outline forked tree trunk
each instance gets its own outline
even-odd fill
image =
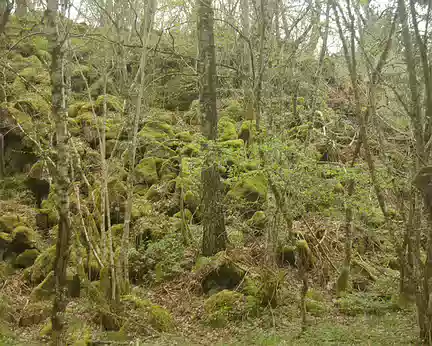
[[[219,174],[217,166],[217,152],[215,147],[217,136],[217,129],[216,88],[217,81],[216,68],[216,62],[213,25],[214,27],[214,16],[211,0],[197,0],[198,20],[197,19],[198,42],[198,65],[200,100],[200,108],[203,119],[202,130],[203,134],[209,142],[203,146],[205,153],[205,159],[203,165],[201,176],[203,188],[203,233],[202,252],[204,256],[210,256],[226,248],[227,238],[222,202],[222,188]]]
[[[71,231],[69,213],[69,201],[68,190],[70,183],[68,168],[69,166],[69,161],[67,145],[67,113],[65,101],[64,78],[64,65],[63,60],[64,56],[62,44],[63,40],[59,33],[58,0],[48,0],[46,15],[48,27],[47,28],[52,58],[50,74],[52,91],[52,115],[55,122],[56,130],[56,139],[57,159],[54,179],[57,186],[56,190],[58,199],[59,226],[56,244],[56,252],[54,264],[55,293],[52,314],[51,318],[52,322],[52,340],[54,345],[64,345],[63,331],[64,323],[63,319],[67,303],[66,288],[66,272],[69,256],[69,251],[71,235]]]

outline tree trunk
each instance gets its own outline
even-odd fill
[[[63,38],[59,36],[58,9],[59,5],[57,0],[48,0],[46,15],[48,27],[47,28],[52,58],[50,74],[52,91],[52,114],[56,127],[56,140],[57,158],[55,176],[56,187],[58,202],[57,208],[59,215],[59,226],[56,245],[56,252],[54,264],[55,293],[51,320],[52,318],[52,339],[54,345],[64,345],[63,330],[63,319],[67,303],[66,290],[66,272],[69,256],[69,251],[71,235],[71,231],[69,213],[69,200],[68,189],[70,184],[68,168],[69,166],[67,128],[67,113],[65,101],[64,78],[64,54],[62,48]]]
[[[26,15],[28,10],[27,5],[27,1],[25,0],[16,0],[16,6],[15,15],[19,17],[25,16]]]
[[[11,0],[1,0],[5,2],[0,3],[0,36],[2,35],[5,30],[8,21],[13,8],[13,1]]]
[[[217,152],[215,147],[217,136],[217,124],[218,122],[216,104],[216,87],[217,83],[216,62],[213,25],[214,27],[214,16],[211,0],[198,0],[197,5],[198,18],[197,22],[198,40],[198,63],[200,102],[200,108],[203,119],[202,128],[203,135],[207,138],[208,143],[204,144],[205,158],[201,175],[203,190],[203,233],[202,252],[204,256],[210,256],[226,248],[227,238],[222,202],[222,189],[217,164]]]

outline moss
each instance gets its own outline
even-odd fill
[[[28,227],[24,226],[18,226],[13,230],[12,235],[12,239],[11,248],[13,252],[18,253],[22,253],[27,249],[31,249],[36,246],[37,234],[35,231]]]
[[[174,136],[174,132],[171,125],[163,122],[157,121],[151,121],[146,123],[139,133],[140,137],[146,140],[166,140],[169,138]]]
[[[249,142],[252,138],[256,136],[256,125],[255,121],[249,120],[245,120],[242,124],[239,131],[238,138],[244,140],[245,142]]]
[[[193,141],[193,137],[191,133],[188,131],[182,131],[184,132],[177,133],[176,136],[180,141],[189,143]]]
[[[222,148],[230,150],[242,150],[240,149],[244,148],[244,141],[241,139],[233,139],[235,140],[230,140],[222,142],[220,144]]]
[[[219,119],[218,126],[218,138],[220,141],[224,141],[233,140],[237,139],[237,132],[235,124],[230,118],[226,117],[222,117]]]
[[[41,95],[27,92],[25,98],[22,98],[15,102],[14,107],[18,110],[35,118],[46,118],[50,113],[50,106],[48,103]]]
[[[79,114],[92,111],[92,107],[90,103],[88,102],[83,101],[79,101],[71,104],[68,109],[68,115],[73,118],[77,117]]]
[[[34,124],[31,117],[27,114],[19,110],[14,107],[14,103],[2,103],[0,106],[0,126],[3,128],[8,130],[12,134],[16,135],[20,137],[24,137],[24,136],[21,130],[17,125],[19,125],[23,128],[25,132],[32,134],[34,129]]]
[[[200,144],[195,142],[193,143],[189,143],[184,146],[181,152],[181,153],[183,156],[194,157],[198,156],[200,151]]]
[[[33,289],[29,298],[33,301],[45,300],[50,298],[52,296],[54,289],[55,284],[54,273],[55,272],[51,271],[49,273],[43,281],[37,286]]]
[[[147,192],[145,196],[145,198],[151,201],[158,201],[162,198],[163,194],[163,193],[159,187],[155,185],[152,185]]]
[[[220,116],[229,118],[235,121],[240,121],[244,116],[244,110],[242,106],[238,100],[232,99],[227,99],[229,100],[224,100],[225,106],[221,112],[220,111]]]
[[[141,217],[148,216],[152,214],[153,208],[152,204],[147,201],[144,199],[135,199],[133,203],[132,210],[132,220],[135,220]]]
[[[47,337],[51,336],[52,332],[52,324],[51,320],[48,320],[48,321],[42,328],[39,333],[39,336],[43,338],[43,337]]]
[[[159,108],[151,108],[149,111],[148,117],[153,120],[164,122],[170,124],[174,124],[176,121],[176,113]]]
[[[172,157],[175,156],[176,152],[166,145],[157,141],[153,139],[149,139],[143,146],[145,149],[146,156],[150,156],[157,157],[163,159],[167,159]]]
[[[394,304],[394,302],[387,300],[381,298],[373,295],[369,295],[364,293],[357,293],[355,294],[347,294],[342,297],[338,299],[336,304],[340,312],[346,315],[353,316],[364,314],[375,315],[383,315],[390,311],[397,310],[398,306]]]
[[[255,316],[258,308],[257,300],[251,296],[245,296],[241,293],[227,290],[224,290],[213,295],[206,300],[204,304],[204,307],[206,315],[206,321],[215,327],[223,327],[230,321],[240,320],[245,319],[249,316]]]
[[[238,200],[245,200],[251,202],[265,202],[267,198],[267,190],[268,192],[267,180],[263,173],[259,171],[254,171],[242,175],[232,189],[228,192],[228,196]]]
[[[306,311],[312,315],[318,317],[324,315],[327,311],[328,310],[326,305],[319,301],[318,301],[308,298],[307,297],[305,301],[306,305]]]
[[[296,265],[296,248],[295,246],[291,246],[283,245],[278,248],[278,259],[280,264],[281,262],[281,265],[288,264],[294,266]]]
[[[39,255],[39,251],[35,249],[27,249],[22,253],[15,259],[14,264],[16,267],[23,268],[27,268],[33,265],[36,259]]]
[[[192,212],[188,209],[184,209],[185,221],[188,223],[190,223],[193,217],[193,216]],[[175,214],[174,215],[175,218],[179,218],[180,219],[182,218],[181,211],[180,211]]]
[[[0,217],[0,231],[3,232],[8,233],[12,233],[12,232],[15,228],[23,223],[21,219],[18,215],[14,214],[7,214]]]
[[[260,165],[260,161],[258,160],[251,160],[243,162],[241,166],[244,171],[253,171],[258,170]]]
[[[249,226],[255,229],[262,230],[264,230],[265,227],[267,222],[267,218],[264,212],[262,211],[258,211],[253,214],[253,215],[247,222]]]
[[[244,244],[244,237],[243,232],[242,232],[238,230],[233,230],[235,231],[228,232],[228,237],[229,243],[235,245],[233,246],[237,246],[242,247]]]
[[[296,249],[298,261],[299,265],[301,265],[302,269],[307,271],[311,270],[314,264],[314,258],[311,250],[310,249],[306,240],[298,240],[296,243]]]
[[[99,115],[103,114],[103,109],[104,99],[106,100],[107,110],[108,111],[110,111],[120,113],[123,109],[123,105],[121,101],[115,96],[107,94],[108,95],[100,95],[97,99],[95,103],[95,106],[96,110]]]
[[[139,163],[135,168],[135,175],[137,183],[151,185],[157,183],[159,179],[158,175],[157,168],[158,159],[153,157],[151,157],[142,159]]]
[[[193,192],[193,191],[188,190],[184,195],[184,203],[187,208],[193,212],[195,212],[198,207],[199,207],[200,202],[200,198],[198,194]]]
[[[0,253],[2,254],[7,250],[9,246],[12,241],[12,238],[10,234],[4,232],[0,232]]]
[[[193,100],[191,104],[190,109],[186,112],[184,114],[184,118],[186,122],[192,125],[197,125],[201,124],[200,105],[199,100]]]
[[[56,250],[55,244],[42,252],[36,259],[33,265],[30,269],[31,271],[30,280],[32,284],[38,284],[44,280],[53,269],[54,262]]]

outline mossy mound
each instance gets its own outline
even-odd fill
[[[23,252],[28,249],[32,249],[37,246],[36,242],[38,237],[36,232],[30,228],[25,226],[18,226],[13,230],[12,235],[12,241],[10,246],[10,250],[15,253],[19,254]]]
[[[27,327],[35,324],[39,324],[45,321],[49,317],[52,310],[52,303],[49,301],[42,301],[30,303],[22,310],[20,319],[19,320],[19,327]]]
[[[225,116],[220,118],[218,124],[218,138],[220,141],[224,141],[233,140],[237,139],[237,132],[235,123],[229,118]]]
[[[139,136],[144,142],[153,140],[160,141],[166,140],[170,138],[174,137],[174,132],[172,127],[170,124],[158,121],[148,121],[140,131]]]
[[[257,204],[257,207],[265,202],[267,198],[268,187],[267,184],[267,180],[263,172],[259,171],[251,171],[253,172],[246,173],[240,176],[239,179],[228,193],[228,197],[232,198],[238,202],[247,202]]]
[[[220,112],[221,119],[222,117],[226,117],[236,122],[241,120],[244,116],[244,110],[241,104],[238,100],[234,99],[226,99],[224,100],[223,101],[223,108]]]
[[[250,316],[256,316],[258,309],[258,302],[253,296],[246,296],[241,293],[228,290],[223,290],[208,298],[205,302],[204,306],[206,317],[205,315],[206,321],[215,327],[223,327],[230,321],[242,320],[246,319]]]
[[[36,249],[28,249],[19,255],[18,255],[14,262],[14,266],[18,267],[19,268],[27,268],[33,265],[36,259],[39,255],[39,251]]]
[[[241,282],[245,274],[245,271],[228,257],[225,252],[221,252],[212,257],[201,257],[198,259],[194,269],[195,274],[201,285],[203,292],[211,294],[226,289],[230,290],[236,288]]]
[[[23,224],[23,221],[18,215],[14,214],[5,214],[7,215],[0,216],[0,232],[11,233],[17,227]]]
[[[337,300],[336,305],[340,312],[346,315],[353,316],[365,314],[374,315],[383,315],[391,311],[397,310],[398,306],[391,300],[387,300],[377,296],[363,293],[356,293],[354,294],[347,294]]]
[[[175,325],[174,320],[169,311],[162,307],[154,304],[150,301],[146,299],[142,299],[133,295],[127,295],[122,298],[122,303],[131,308],[124,324],[123,328],[131,332],[136,328],[143,325],[148,324],[153,328],[159,332],[169,332],[173,330]]]
[[[157,183],[159,179],[157,167],[161,160],[158,158],[152,157],[142,159],[139,163],[135,168],[135,174],[137,183],[151,185]]]
[[[262,211],[258,211],[253,214],[253,215],[247,222],[250,227],[257,230],[264,230],[265,226],[266,228],[267,219],[266,214]]]
[[[107,111],[119,113],[123,110],[123,105],[121,101],[116,96],[107,94],[108,95],[100,95],[96,100],[95,104],[95,108],[97,112],[98,116],[103,114],[103,108],[104,102],[106,103]]]
[[[28,269],[30,274],[29,275],[30,282],[37,285],[43,281],[53,269],[54,262],[56,250],[55,245],[54,245],[42,251],[36,259],[33,265]]]

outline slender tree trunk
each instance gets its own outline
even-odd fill
[[[197,0],[197,6],[198,18],[197,22],[198,40],[198,69],[199,75],[200,109],[203,117],[202,132],[209,142],[203,145],[205,156],[201,176],[203,188],[203,232],[202,253],[206,256],[210,256],[226,248],[227,238],[222,201],[222,187],[219,174],[217,167],[217,151],[215,147],[217,136],[217,124],[218,122],[216,104],[216,87],[217,83],[216,64],[215,46],[214,41],[214,15],[211,0]]]
[[[56,170],[54,178],[57,186],[56,190],[58,199],[59,226],[56,245],[56,252],[54,264],[55,293],[52,314],[52,339],[54,345],[64,345],[63,331],[64,323],[63,319],[67,303],[66,290],[66,272],[69,256],[69,251],[71,235],[71,231],[69,213],[69,198],[68,191],[70,182],[68,168],[69,166],[67,130],[67,113],[65,101],[63,58],[64,56],[62,44],[63,40],[59,33],[58,13],[59,5],[57,0],[48,0],[46,15],[48,27],[47,28],[52,58],[50,74],[52,90],[52,115],[54,119],[56,127],[56,143],[57,155]]]
[[[143,27],[145,28],[144,37],[139,70],[140,70],[140,81],[138,95],[136,101],[136,112],[133,118],[132,125],[132,136],[129,148],[129,170],[127,178],[127,198],[124,228],[122,239],[123,258],[122,259],[122,269],[123,273],[122,284],[123,290],[128,291],[129,289],[129,274],[128,255],[130,231],[130,226],[132,210],[134,183],[133,179],[136,160],[136,152],[138,141],[138,131],[142,110],[146,106],[143,103],[146,78],[145,69],[147,65],[147,58],[148,54],[147,47],[150,36],[150,29],[153,25],[154,13],[156,6],[155,0],[151,0],[147,5],[149,9],[144,19]]]
[[[13,0],[1,0],[5,2],[0,2],[0,36],[2,35],[5,30],[8,21],[13,8]]]
[[[27,1],[25,0],[16,0],[16,6],[15,15],[19,17],[25,16],[26,15],[28,10],[27,5]]]

